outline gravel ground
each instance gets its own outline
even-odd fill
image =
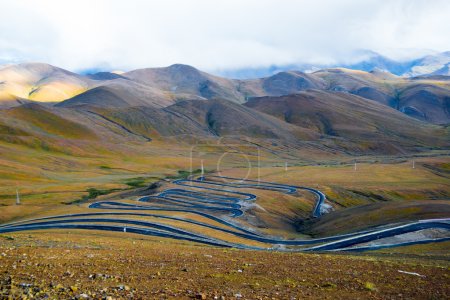
[[[387,255],[383,257],[318,254],[309,254],[228,250],[152,238],[142,238],[128,234],[116,234],[76,231],[69,234],[61,231],[20,233],[0,237],[0,299],[195,299],[448,299],[450,294],[450,264],[448,260],[433,261],[428,259],[391,258]],[[399,271],[414,273],[419,275],[404,273]]]

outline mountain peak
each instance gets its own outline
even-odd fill
[[[199,70],[194,67],[189,65],[183,64],[182,64],[176,63],[178,64],[173,64],[167,67],[167,69],[169,69],[179,71],[197,71]]]

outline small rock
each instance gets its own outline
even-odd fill
[[[90,297],[86,294],[84,293],[82,294],[81,294],[78,296],[82,299],[87,299]]]
[[[196,295],[196,299],[200,299],[205,300],[206,298],[206,294],[202,293],[200,293]]]
[[[126,285],[119,285],[117,288],[118,290],[122,290],[123,292],[123,290],[128,291],[130,290],[130,287]]]

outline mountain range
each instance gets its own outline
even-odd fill
[[[337,68],[344,68],[369,72],[377,69],[391,73],[395,75],[407,77],[439,75],[450,75],[449,71],[450,57],[450,51],[430,54],[417,58],[411,59],[395,60],[370,50],[359,50],[354,53],[354,57],[361,57],[354,62],[348,62],[321,64],[302,63],[283,65],[273,65],[268,67],[248,68],[226,70],[218,71],[219,75],[231,78],[237,78],[241,79],[263,77],[267,77],[283,71],[292,70],[297,70],[309,73],[322,69]]]
[[[61,150],[62,141],[81,140],[88,144],[101,143],[106,140],[122,143],[132,140],[145,143],[180,136],[211,139],[223,137],[247,137],[266,142],[270,148],[285,147],[309,147],[329,153],[400,153],[422,149],[443,148],[450,146],[449,130],[450,116],[450,77],[437,74],[430,76],[402,77],[378,69],[368,72],[343,68],[331,68],[308,73],[297,71],[283,71],[268,77],[241,80],[214,76],[187,65],[178,64],[163,68],[146,68],[123,73],[104,72],[82,75],[43,63],[7,65],[0,69],[0,140],[31,146],[45,141],[46,147]]]

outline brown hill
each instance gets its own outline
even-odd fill
[[[272,115],[288,123],[313,130],[319,133],[339,137],[367,147],[397,147],[401,148],[405,146],[439,146],[448,145],[449,137],[444,128],[429,125],[404,115],[396,110],[373,101],[368,101],[360,97],[340,92],[330,92],[314,90],[310,90],[294,95],[275,97],[263,97],[250,100],[245,105],[264,113]]]
[[[124,107],[139,106],[162,107],[173,104],[176,99],[171,95],[159,90],[136,82],[120,78],[120,79],[109,80],[101,83],[101,85],[87,91],[74,97],[57,104],[60,107],[72,107],[80,105],[90,105],[102,107]]]
[[[114,109],[95,109],[95,112],[135,133],[151,138],[160,137],[169,137],[186,135],[219,137],[228,136],[246,136],[246,137],[293,140],[298,139],[317,139],[318,135],[310,130],[301,128],[288,124],[273,117],[229,101],[228,100],[195,100],[181,101],[171,106],[165,108],[137,107]]]
[[[437,124],[444,124],[449,123],[450,117],[450,95],[449,90],[435,85],[418,83],[420,84],[408,86],[407,88],[403,89],[399,97],[399,102],[398,107],[400,111],[417,119]]]
[[[288,72],[281,72],[269,77],[265,78],[250,80],[244,80],[240,81],[240,91],[245,94],[247,98],[251,97],[268,96],[278,96],[291,94],[300,92],[300,91],[308,89],[324,89],[326,86],[325,81],[315,75],[302,73],[297,71],[290,71]]]
[[[450,83],[446,78],[426,77],[418,77],[411,79],[398,77],[387,72],[378,71],[368,72],[358,71],[339,68],[340,69],[328,69],[315,72],[314,75],[321,78],[327,82],[327,90],[348,92],[365,98],[373,100],[396,109],[414,118],[436,124],[445,124],[450,122],[450,115],[448,106],[450,95]]]
[[[215,76],[202,72],[188,65],[177,64],[164,68],[154,68],[140,69],[122,74],[125,77],[157,89],[175,94],[187,94],[209,99],[222,98],[240,103],[244,102],[244,98],[241,93],[237,90],[237,85],[236,81]]]

